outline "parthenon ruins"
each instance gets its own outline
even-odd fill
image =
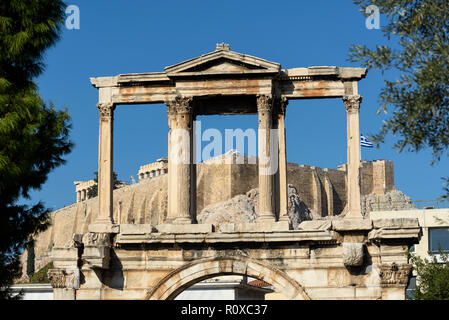
[[[362,205],[364,195],[373,193],[384,194],[395,189],[390,162],[364,163],[360,161],[359,136],[359,113],[362,97],[358,91],[358,82],[367,76],[367,69],[323,66],[285,69],[278,63],[231,51],[228,44],[217,44],[215,51],[165,68],[163,72],[143,73],[91,78],[91,82],[98,90],[99,130],[98,197],[76,205],[73,215],[65,212],[54,212],[52,231],[42,237],[52,238],[49,249],[54,268],[48,271],[56,299],[172,299],[194,283],[220,275],[245,275],[268,282],[287,299],[403,299],[410,269],[405,252],[409,246],[418,241],[420,229],[417,219],[390,219],[372,220]],[[287,163],[285,116],[289,100],[337,97],[336,107],[346,114],[347,142],[347,163],[336,171]],[[113,191],[113,128],[115,107],[130,108],[136,104],[163,104],[167,105],[169,133],[167,158],[139,169],[139,183]],[[235,164],[229,168],[222,164],[198,164],[194,161],[193,138],[193,122],[198,115],[258,114],[258,153],[256,165]],[[211,204],[246,195],[251,196],[257,187],[257,210],[253,221],[239,221],[225,206],[221,208],[229,216],[227,221],[212,221],[203,214],[217,212]],[[317,216],[293,221],[290,204],[294,188]],[[156,197],[167,206],[157,219],[146,219],[155,215],[154,208],[145,204]],[[233,190],[225,195],[214,196],[213,185],[222,190]],[[232,184],[233,174],[248,178]],[[136,194],[133,188],[153,191]],[[367,183],[381,177],[383,183]],[[166,190],[166,198],[160,193],[156,190]],[[125,193],[129,199],[125,208]],[[221,165],[220,170],[210,169]],[[301,187],[307,182],[311,187]]]

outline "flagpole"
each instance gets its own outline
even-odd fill
[[[359,141],[360,156],[362,158],[359,160],[363,162],[363,158],[361,144],[361,136],[363,136],[363,134],[360,134]]]

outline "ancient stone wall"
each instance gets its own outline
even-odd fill
[[[361,194],[367,195],[373,193],[380,195],[384,195],[390,191],[395,189],[394,182],[394,170],[393,163],[388,160],[377,160],[372,162],[364,161],[361,164],[362,179],[361,182]]]
[[[245,195],[248,191],[258,188],[258,167],[255,159],[241,158],[237,154],[230,153],[211,159],[197,165],[197,216],[206,208],[210,209],[239,195]],[[325,169],[292,163],[288,163],[287,182],[295,188],[303,205],[311,211],[315,219],[321,217],[338,215],[344,212],[346,204],[346,181],[345,166],[341,166],[339,170],[331,169]],[[138,183],[114,190],[114,222],[121,224],[146,224],[157,225],[163,223],[167,214],[167,175],[162,175],[142,180]],[[53,223],[58,226],[56,231],[51,227],[37,236],[35,252],[35,269],[37,270],[49,261],[48,253],[52,246],[65,247],[72,244],[72,234],[83,234],[88,232],[88,225],[94,221],[98,213],[98,198],[94,198],[59,209],[51,214]],[[364,161],[362,171],[362,195],[394,189],[393,164],[388,161],[377,161],[373,163]],[[362,205],[364,212],[372,210],[372,206]],[[236,163],[239,159],[243,164]]]

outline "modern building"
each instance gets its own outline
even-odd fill
[[[415,254],[421,258],[430,260],[435,255],[438,261],[442,260],[439,253],[439,248],[441,248],[442,252],[449,253],[449,208],[439,209],[427,208],[429,209],[420,209],[393,211],[375,211],[370,213],[370,217],[374,219],[395,218],[399,219],[406,218],[417,218],[422,229],[422,235],[419,243],[410,247],[410,252]],[[407,288],[407,296],[411,298],[411,293],[416,285],[416,274],[413,274]]]

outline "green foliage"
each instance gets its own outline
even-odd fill
[[[413,292],[413,296],[415,300],[449,300],[449,258],[447,253],[443,253],[440,249],[440,257],[441,261],[440,264],[434,254],[430,260],[421,258],[412,254],[410,260],[417,275],[417,282],[416,287]]]
[[[61,25],[64,19],[64,3],[58,0],[11,0],[0,2],[0,287],[7,288],[21,272],[19,257],[25,246],[31,240],[32,236],[48,227],[48,210],[39,202],[29,206],[20,204],[21,198],[29,199],[31,190],[39,189],[46,180],[51,170],[64,163],[63,156],[70,152],[72,145],[69,140],[70,118],[67,111],[58,111],[44,103],[37,92],[32,79],[43,71],[43,51],[53,45],[58,39]],[[10,298],[10,291],[0,291],[0,298]]]
[[[44,67],[43,62],[43,55],[46,49],[54,45],[59,38],[60,30],[64,20],[64,11],[66,6],[62,1],[56,0],[9,0],[0,2],[0,70],[1,74],[0,89],[6,84],[6,81],[22,88],[32,86],[32,79],[42,73]]]
[[[382,28],[383,35],[389,40],[395,40],[388,45],[377,45],[375,49],[370,49],[363,45],[352,46],[350,50],[350,61],[359,63],[368,68],[380,69],[384,75],[389,71],[396,72],[394,79],[384,79],[384,86],[379,97],[381,106],[378,113],[383,110],[386,114],[389,108],[393,109],[379,132],[371,137],[379,144],[384,142],[386,137],[390,132],[398,138],[394,147],[400,151],[406,150],[416,152],[428,147],[432,148],[433,156],[433,163],[440,160],[447,151],[449,144],[449,1],[445,0],[354,0],[355,4],[359,6],[364,13],[367,6],[375,5],[380,9],[381,19],[387,20]]]
[[[94,172],[95,177],[94,180],[96,183],[96,184],[88,188],[87,194],[89,198],[95,197],[98,196],[98,171]],[[119,180],[117,175],[114,171],[113,174],[113,189],[117,189],[119,185],[121,185],[123,182]]]
[[[48,278],[48,271],[53,268],[53,262],[50,262],[33,274],[30,280],[30,283],[36,284],[39,283],[48,283],[50,282]]]

